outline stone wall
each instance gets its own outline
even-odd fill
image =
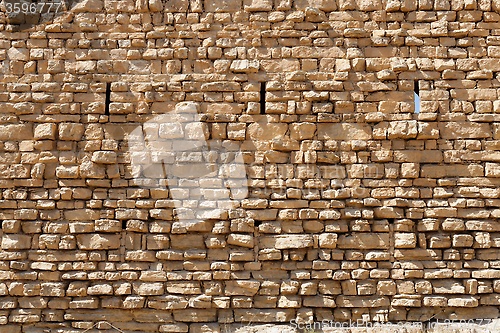
[[[500,103],[496,98],[500,91],[500,2],[496,0],[210,0],[84,0],[51,21],[30,27],[13,25],[0,13],[0,216],[2,229],[0,259],[0,332],[81,332],[104,320],[127,332],[207,332],[225,324],[306,322],[322,320],[423,321],[433,318],[495,318],[499,316],[500,288]],[[203,135],[235,155],[241,157],[246,175],[239,177],[246,196],[233,200],[234,177],[221,174],[212,179],[194,178],[184,166],[175,170],[184,175],[164,180],[171,173],[146,172],[151,165],[173,168],[181,161],[208,161],[207,152],[168,154],[169,150],[130,149],[142,136],[166,146],[197,135],[188,123],[161,121],[161,116],[180,109],[198,116]],[[420,107],[415,108],[415,93],[420,97]]]

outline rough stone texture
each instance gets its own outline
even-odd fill
[[[112,331],[111,323],[126,332],[225,332],[297,332],[287,322],[337,321],[419,321],[423,320],[497,318],[500,313],[500,110],[498,77],[500,72],[500,0],[423,0],[84,0],[75,2],[70,11],[39,23],[37,15],[0,15],[0,332],[57,332]],[[176,109],[183,115],[164,122],[157,120]],[[281,324],[277,326],[243,327],[248,323]],[[418,114],[413,96],[417,85],[420,99]],[[234,161],[218,169],[217,161]],[[208,139],[201,149],[197,138]],[[191,122],[197,116],[203,126]]]

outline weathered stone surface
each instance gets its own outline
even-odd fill
[[[372,135],[372,130],[370,126],[366,124],[343,123],[341,124],[335,123],[333,124],[318,124],[317,127],[318,139],[323,140],[366,140],[371,139]]]
[[[15,250],[30,249],[31,247],[31,237],[28,235],[7,234],[2,237],[1,248],[4,250]]]
[[[337,247],[343,249],[384,249],[389,247],[389,234],[385,233],[354,233],[350,235],[340,235],[337,242]]]
[[[265,237],[261,237],[259,240],[260,246],[265,248],[288,249],[292,249],[312,247],[313,243],[313,237],[310,235],[280,235],[282,236]]]
[[[259,290],[260,282],[256,281],[250,281],[241,280],[237,281],[225,281],[225,295],[232,296],[237,295],[252,296],[256,294]]]
[[[458,139],[479,138],[487,138],[492,136],[491,128],[489,124],[483,123],[461,122],[445,122],[439,124],[439,128],[441,135],[442,139],[450,139],[454,140]]]
[[[83,250],[89,250],[93,249],[98,250],[117,249],[120,245],[120,235],[104,234],[81,234],[77,235],[76,239],[78,247]]]
[[[83,135],[84,131],[84,125],[79,123],[62,123],[58,125],[58,138],[61,140],[67,141],[68,140],[73,141],[77,141],[81,139]]]

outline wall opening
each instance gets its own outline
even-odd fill
[[[111,83],[107,82],[109,83],[106,83],[106,87],[105,102],[105,115],[109,116],[110,114],[111,93]]]
[[[420,98],[419,81],[417,80],[415,81],[414,82],[414,113],[416,113],[416,114],[420,113],[421,102]]]
[[[265,114],[266,112],[265,104],[266,100],[266,84],[265,82],[261,82],[260,91],[260,114]]]

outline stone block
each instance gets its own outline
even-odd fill
[[[7,125],[0,125],[0,140],[4,141],[13,140],[26,140],[33,139],[33,128],[31,124],[9,124]]]
[[[231,71],[235,72],[236,73],[255,73],[259,71],[260,65],[258,61],[256,60],[249,60],[246,59],[242,60],[233,60],[230,67]]]
[[[325,124],[321,123],[317,125],[317,131],[318,139],[323,140],[368,140],[372,138],[372,131],[371,127],[367,124],[351,123],[341,123]]]
[[[385,249],[389,248],[389,233],[352,233],[349,235],[341,234],[338,238],[337,247],[341,249]]]
[[[58,136],[59,140],[68,141],[80,141],[84,133],[84,126],[83,124],[75,123],[61,123],[58,127]]]
[[[56,131],[57,127],[56,124],[50,123],[46,123],[42,124],[39,124],[35,125],[34,135],[34,139],[37,140],[54,140],[56,135]]]
[[[261,237],[259,240],[259,246],[265,248],[288,249],[297,249],[311,247],[313,246],[313,239],[312,235],[309,235],[291,234],[289,235],[283,235],[267,237]]]
[[[388,297],[382,296],[347,296],[341,295],[336,298],[337,307],[356,308],[366,308],[387,307],[390,305],[390,301]]]
[[[467,139],[488,138],[492,137],[492,133],[490,125],[486,123],[460,122],[439,122],[439,127],[441,138],[446,139],[454,140],[459,139]]]
[[[234,309],[234,317],[237,322],[245,322],[262,323],[279,322],[288,323],[295,317],[295,313],[294,309]]]
[[[246,280],[235,280],[231,281],[225,281],[225,287],[224,291],[225,295],[230,296],[236,296],[234,295],[243,296],[251,296],[255,295],[258,291],[260,286],[260,282],[256,281]]]
[[[31,247],[31,236],[27,235],[9,234],[4,234],[2,237],[1,248],[4,250],[17,250],[30,249]]]
[[[417,122],[413,120],[411,121],[396,121],[390,122],[387,131],[388,139],[411,139],[416,138],[418,133],[417,126]]]
[[[319,247],[321,248],[325,248],[332,249],[337,247],[337,243],[338,235],[334,233],[322,233],[324,234],[320,234],[318,238],[319,242]]]
[[[252,235],[232,234],[230,234],[227,239],[227,243],[231,245],[240,246],[249,248],[253,248],[254,246],[254,239]]]
[[[174,320],[176,321],[188,323],[193,322],[215,322],[217,319],[217,309],[197,309],[195,312],[191,309],[186,309],[184,310],[174,310],[173,312]]]
[[[116,152],[112,151],[95,151],[97,152],[93,152],[92,156],[91,161],[95,163],[106,164],[115,164],[117,161],[117,156]]]
[[[83,250],[99,250],[118,249],[120,246],[120,235],[104,234],[81,234],[76,236],[77,242],[78,247]]]

